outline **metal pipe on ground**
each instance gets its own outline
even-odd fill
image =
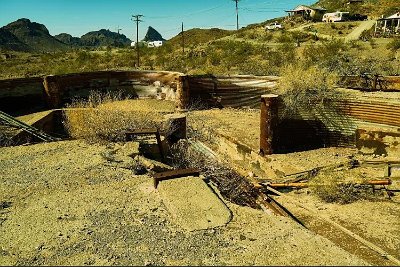
[[[265,185],[269,186],[273,188],[305,188],[309,187],[309,183],[307,182],[303,182],[301,183],[266,183]],[[392,183],[393,182],[389,179],[383,179],[379,180],[370,180],[363,183],[356,183],[354,184],[371,185],[391,185]],[[315,184],[318,185],[325,185],[323,184]]]
[[[318,211],[308,207],[296,200],[292,197],[286,195],[267,185],[268,190],[276,194],[282,198],[282,200],[290,202],[295,205],[304,209],[311,213],[312,215],[325,221],[344,233],[350,236],[363,244],[380,255],[384,256],[393,263],[400,266],[400,260],[393,256],[388,253],[379,247],[351,231],[327,217],[320,215],[322,214]]]

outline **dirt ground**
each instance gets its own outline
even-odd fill
[[[400,227],[400,178],[400,170],[392,174],[392,185],[386,187],[396,193],[390,199],[383,190],[371,193],[369,187],[359,200],[353,200],[346,204],[328,203],[321,199],[310,188],[304,189],[284,190],[288,196],[295,200],[295,204],[282,197],[276,197],[277,201],[283,205],[301,221],[309,229],[316,233],[329,239],[342,248],[360,257],[373,265],[393,265],[393,262],[387,260],[378,253],[374,252],[363,244],[355,240],[322,219],[318,215],[330,219],[377,246],[398,259],[400,258],[400,238],[398,234]],[[328,175],[342,182],[357,183],[363,183],[369,180],[384,179],[384,166],[370,166],[365,164],[349,170],[349,162],[386,161],[386,157],[376,156],[361,156],[355,148],[345,148],[331,147],[306,151],[284,154],[276,154],[265,157],[270,169],[266,170],[267,181],[295,178],[294,174],[329,166],[321,175]],[[215,139],[215,136],[221,135],[231,137],[233,141],[243,143],[250,147],[254,152],[258,152],[259,132],[259,110],[246,110],[225,109],[217,110],[196,111],[188,116],[194,130],[204,132],[205,142]],[[219,158],[234,158],[239,155],[228,155],[225,149]],[[300,206],[303,205],[315,211],[315,214]],[[231,154],[241,154],[233,150],[226,150]],[[318,176],[314,178],[324,181],[324,177]],[[344,197],[352,192],[341,192]]]
[[[323,218],[332,220],[379,247],[396,258],[400,258],[400,193],[400,179],[394,178],[390,189],[397,190],[390,200],[382,190],[380,196],[347,204],[327,203],[319,198],[311,188],[284,192],[284,196],[272,196],[301,221],[304,226],[287,217],[277,216],[265,211],[238,206],[222,198],[231,213],[231,219],[226,225],[205,230],[189,231],[182,228],[168,208],[171,202],[153,186],[153,181],[149,174],[135,175],[137,163],[134,158],[139,152],[139,144],[134,142],[103,145],[90,144],[79,140],[0,148],[0,265],[325,265],[394,265],[391,261],[335,228]],[[243,141],[254,151],[258,151],[259,121],[259,110],[216,109],[188,113],[188,126],[191,136],[202,135],[202,140],[209,141],[219,134]],[[271,167],[271,174],[281,172],[286,175],[323,166],[346,162],[351,158],[363,160],[367,159],[384,160],[384,158],[361,158],[353,148],[323,148],[315,150],[270,156],[267,160]],[[335,175],[353,181],[383,177],[383,167],[362,167],[349,170],[345,168],[332,170]],[[165,105],[165,113],[172,111],[174,106]],[[400,170],[394,170],[393,177],[400,177]],[[131,109],[129,102],[122,102],[127,109]],[[211,182],[210,187],[218,194],[218,190]],[[147,109],[148,105],[143,103],[143,108]]]
[[[158,191],[153,188],[152,181],[147,175],[135,176],[131,169],[133,163],[132,154],[137,153],[137,146],[119,144],[104,146],[87,144],[82,141],[65,141],[27,146],[0,148],[0,193],[2,205],[0,211],[0,265],[196,265],[367,265],[367,262],[345,251],[323,237],[319,236],[287,218],[274,216],[261,211],[226,203],[232,214],[232,219],[225,227],[191,232],[185,231],[178,226],[168,212]]]

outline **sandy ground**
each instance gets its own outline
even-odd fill
[[[174,220],[164,204],[163,197],[153,187],[152,180],[146,175],[139,176],[133,175],[132,168],[135,164],[131,156],[137,152],[135,145],[116,144],[107,146],[89,145],[81,141],[65,141],[61,142],[14,147],[0,148],[0,237],[0,265],[200,265],[364,265],[368,263],[345,251],[326,239],[304,228],[290,219],[271,215],[261,211],[226,203],[232,214],[232,219],[227,225],[211,229],[191,232],[183,230]]]
[[[137,162],[132,158],[140,152],[136,142],[104,145],[90,145],[82,141],[65,141],[35,145],[0,148],[0,265],[234,265],[393,265],[393,263],[342,233],[314,214],[282,197],[274,197],[303,222],[306,228],[288,218],[275,216],[265,212],[235,205],[223,199],[231,214],[227,224],[209,229],[193,231],[185,230],[172,208],[178,202],[183,206],[188,200],[175,198],[154,189],[152,180],[149,175],[133,175]],[[343,205],[323,202],[309,188],[284,193],[302,205],[314,210],[317,214],[331,219],[378,246],[395,257],[400,258],[400,196],[398,192],[390,201],[384,196]],[[192,136],[207,141],[215,140],[215,134],[221,134],[243,142],[254,151],[258,151],[259,123],[259,110],[214,110],[189,112],[188,125]],[[271,176],[279,177],[323,166],[339,164],[358,157],[355,148],[324,148],[316,150],[269,156],[266,160],[271,167]],[[363,167],[352,170],[334,170],[335,175],[342,176],[348,180],[359,181],[363,179],[384,177],[382,167]],[[155,103],[143,101],[133,108],[128,100],[119,104],[109,103],[133,111],[147,109]],[[169,192],[181,189],[190,197],[190,188],[196,188],[196,183],[170,186]],[[173,111],[174,106],[167,102],[160,109],[166,113]],[[395,178],[391,188],[399,190],[400,180]],[[400,177],[400,170],[396,170],[392,176]]]
[[[383,191],[378,191],[374,194],[368,195],[369,200],[361,200],[348,204],[327,203],[316,196],[311,189],[294,190],[290,191],[284,190],[290,196],[301,204],[317,212],[311,213],[300,206],[287,201],[283,198],[277,197],[276,199],[305,224],[307,228],[329,239],[339,246],[365,260],[370,264],[377,265],[393,265],[393,263],[337,229],[322,219],[318,215],[324,216],[345,227],[356,234],[379,247],[396,258],[400,260],[400,238],[399,234],[400,226],[400,182],[400,178],[392,178],[393,184],[387,188],[398,191],[390,200]],[[290,175],[320,167],[328,167],[325,174],[337,177],[338,181],[361,183],[367,180],[384,179],[384,166],[363,166],[348,170],[349,163],[354,160],[361,162],[367,160],[384,161],[386,157],[361,156],[355,148],[341,148],[331,147],[286,154],[274,154],[265,158],[269,167],[266,171],[266,176],[257,178],[265,178],[269,181],[296,178]],[[258,148],[259,124],[259,111],[226,109],[220,110],[196,111],[188,115],[194,129],[204,131],[205,141],[214,140],[219,135],[230,136],[234,140],[244,143],[250,147],[256,152]],[[234,158],[240,153],[233,150],[227,152],[235,155],[227,155],[225,151],[219,151],[221,159]],[[394,177],[400,177],[400,171],[391,175]]]

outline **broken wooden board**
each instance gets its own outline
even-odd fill
[[[165,180],[159,183],[158,189],[163,199],[163,201],[172,216],[181,227],[188,231],[200,230],[218,227],[225,225],[231,220],[231,213],[227,206],[222,201],[202,179],[198,177],[189,176],[176,179]]]

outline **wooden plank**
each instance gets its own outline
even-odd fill
[[[157,173],[153,175],[154,183],[154,187],[157,188],[159,182],[165,180],[173,179],[178,178],[190,176],[199,176],[200,174],[199,170],[194,168],[189,168],[191,169],[184,169],[168,171]]]

